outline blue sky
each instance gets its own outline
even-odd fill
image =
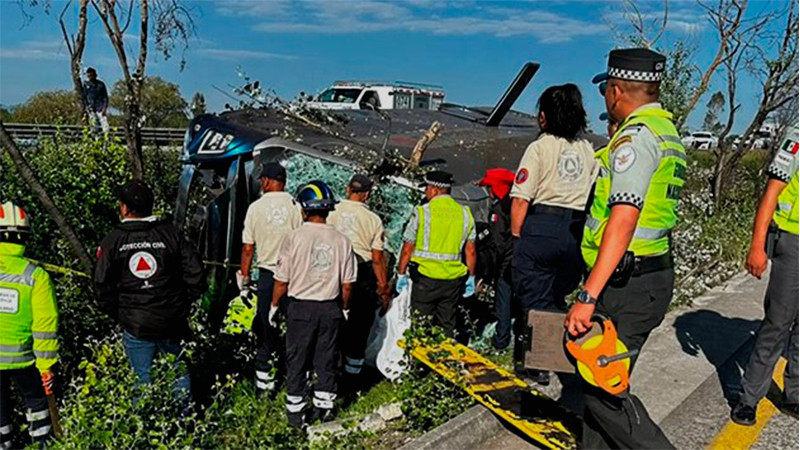
[[[185,1],[196,17],[197,33],[186,54],[187,65],[182,72],[176,58],[165,60],[152,48],[147,73],[178,83],[187,100],[196,91],[204,93],[211,111],[219,111],[230,99],[213,88],[238,84],[237,67],[286,98],[292,98],[302,91],[316,93],[337,79],[404,80],[444,85],[448,101],[474,105],[493,105],[525,61],[539,61],[543,66],[514,108],[532,112],[538,94],[549,85],[574,81],[582,90],[595,129],[602,129],[596,117],[605,107],[590,79],[594,74],[604,70],[608,51],[621,45],[612,28],[626,29],[621,2],[614,1],[545,1],[363,0],[231,0],[227,1]],[[56,18],[66,3],[54,0],[49,16],[36,9],[27,11],[34,17],[28,23],[16,2],[0,0],[0,105],[18,104],[38,90],[70,89],[68,57]],[[668,46],[678,38],[696,43],[698,64],[705,65],[716,49],[715,34],[695,1],[671,0],[669,28],[660,45]],[[97,18],[91,20],[83,67],[94,66],[109,85],[121,75],[118,62]],[[741,83],[741,109],[734,132],[746,126],[754,113],[758,84],[746,76]],[[655,18],[663,6],[663,1],[640,1],[645,16]],[[696,129],[701,122],[704,108],[700,106],[690,119],[689,125]],[[751,2],[752,12],[773,6],[768,2]],[[128,46],[133,53],[138,37],[132,30]],[[74,22],[74,11],[66,16]],[[722,75],[714,85],[721,86]]]

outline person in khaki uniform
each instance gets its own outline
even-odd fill
[[[345,356],[345,374],[359,375],[364,361],[364,354],[370,330],[374,321],[376,310],[380,304],[383,311],[387,310],[391,299],[387,278],[386,260],[383,250],[385,240],[384,227],[379,217],[366,206],[373,186],[372,181],[364,175],[356,174],[351,179],[346,189],[347,198],[338,203],[335,210],[329,214],[328,222],[350,239],[358,262],[357,281],[353,289],[348,326],[344,329],[343,348]]]
[[[513,290],[520,303],[515,332],[514,358],[519,372],[544,385],[549,383],[548,372],[522,370],[524,355],[524,331],[529,309],[566,311],[565,297],[577,287],[584,272],[584,265],[580,250],[580,245],[585,218],[585,207],[598,170],[592,145],[580,136],[586,128],[586,116],[580,91],[574,83],[546,88],[538,102],[538,122],[541,129],[541,136],[529,145],[521,160],[511,192],[511,234],[515,239],[512,267]]]
[[[288,294],[290,300],[287,313],[287,373],[286,406],[289,425],[299,428],[320,418],[323,422],[333,418],[332,412],[337,395],[337,373],[339,365],[339,333],[347,317],[352,287],[357,278],[356,259],[349,239],[325,221],[336,203],[330,189],[323,181],[312,181],[298,190],[297,201],[301,203],[305,224],[288,234],[281,245],[269,318],[271,325],[276,326],[279,300]],[[307,390],[311,382],[308,374],[313,370],[316,376],[313,386],[313,409],[307,412]]]
[[[268,393],[275,392],[276,383],[275,374],[277,365],[274,361],[280,345],[280,334],[278,329],[270,325],[268,319],[269,304],[272,298],[274,272],[278,262],[278,251],[285,236],[291,231],[301,226],[302,219],[299,207],[290,194],[284,192],[286,177],[286,170],[279,163],[265,163],[260,173],[263,195],[250,205],[246,214],[242,239],[241,272],[238,276],[242,298],[250,298],[252,293],[252,285],[250,281],[251,267],[255,249],[258,255],[256,263],[259,273],[257,291],[257,309],[252,328],[256,336],[257,348],[255,364],[256,372],[256,387],[259,392]],[[281,305],[285,312],[286,300]]]

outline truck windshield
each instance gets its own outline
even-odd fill
[[[347,103],[355,103],[362,89],[353,89],[349,88],[345,89],[339,88],[330,88],[319,95],[318,100],[320,102]]]

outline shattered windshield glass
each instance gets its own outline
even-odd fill
[[[350,88],[346,89],[340,88],[332,88],[323,92],[318,98],[319,102],[348,103],[355,103],[362,89],[354,89]]]
[[[408,188],[388,182],[377,183],[373,191],[368,204],[371,210],[381,218],[385,228],[386,244],[386,249],[397,256],[402,245],[402,235],[405,224],[409,218],[414,205],[419,204],[420,194]],[[354,172],[349,168],[310,157],[302,154],[292,153],[287,160],[283,161],[287,171],[287,182],[286,191],[294,195],[296,191],[302,184],[315,180],[321,180],[328,184],[334,192],[338,201],[344,197],[345,188]]]

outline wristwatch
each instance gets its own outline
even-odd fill
[[[579,303],[595,305],[597,301],[597,298],[592,297],[586,290],[581,290],[577,296],[577,300]]]

